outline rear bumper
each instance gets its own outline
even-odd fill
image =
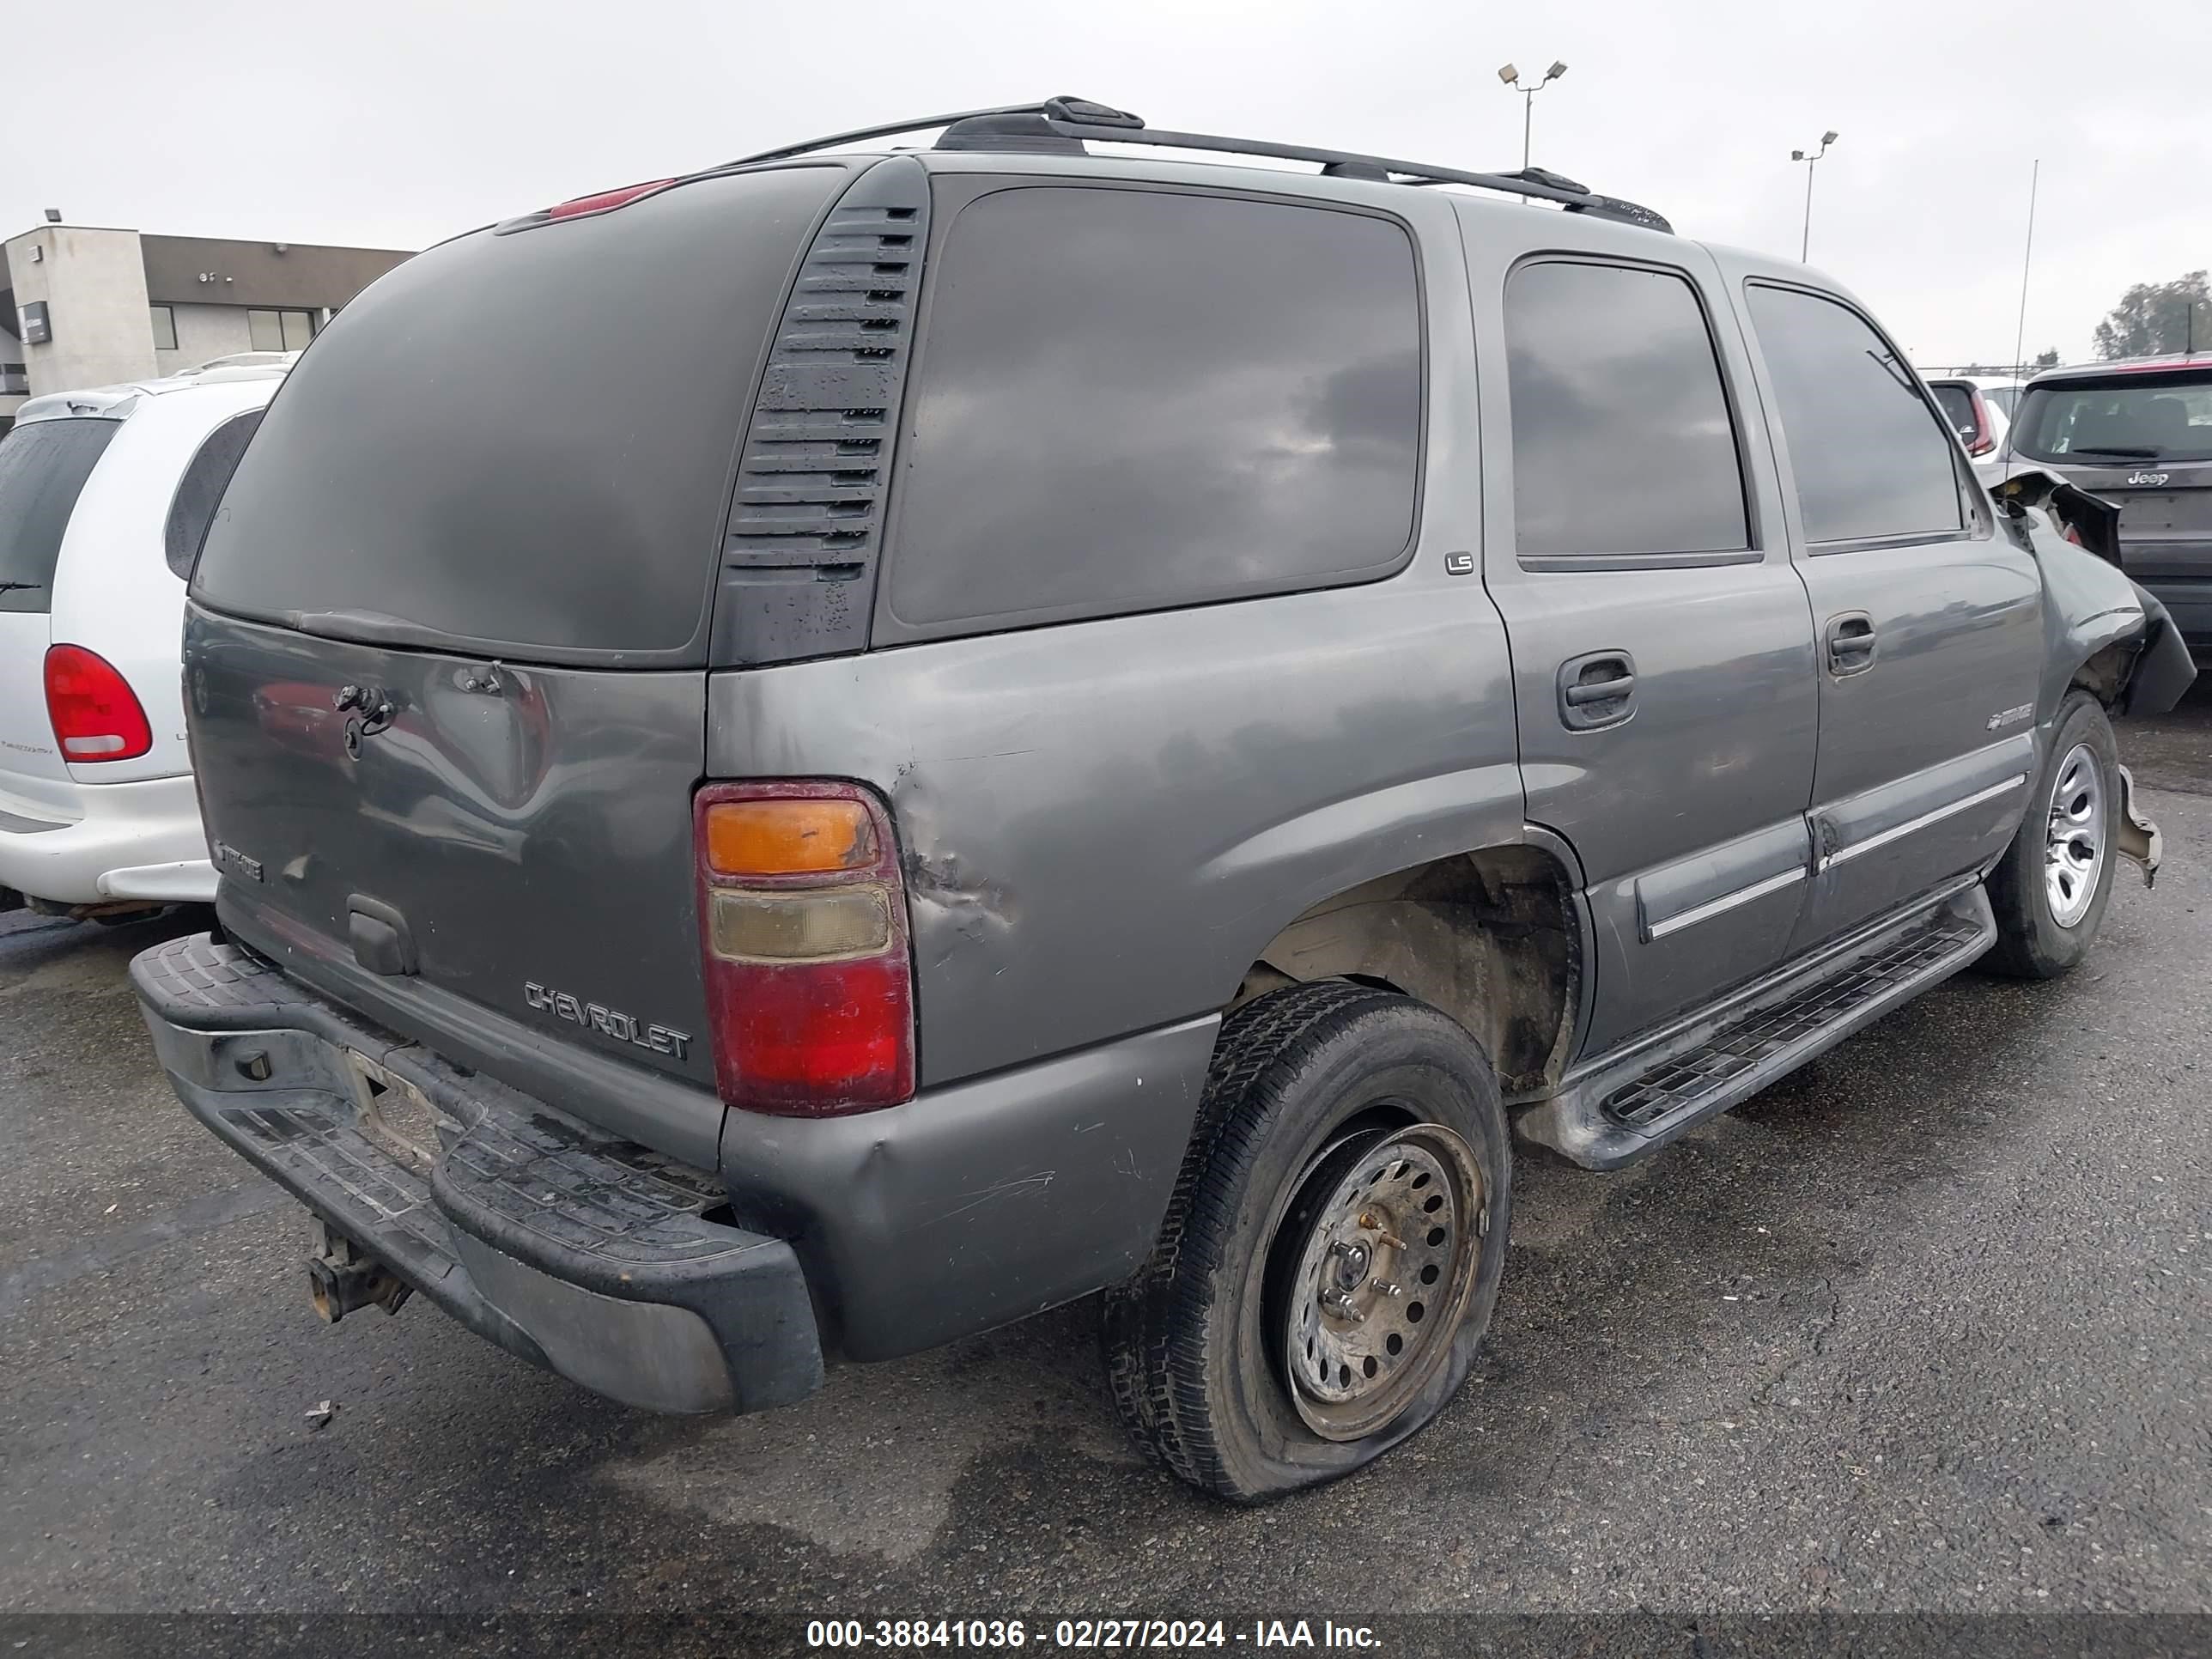
[[[2212,542],[2130,544],[2123,540],[2123,565],[2139,584],[2165,605],[2181,638],[2201,656],[2212,649]]]
[[[819,1386],[823,1349],[805,1277],[788,1243],[707,1218],[724,1198],[716,1178],[560,1116],[543,1103],[355,1019],[246,952],[201,934],[152,948],[132,963],[131,978],[161,1061],[180,1100],[204,1125],[408,1285],[487,1340],[596,1391],[639,1407],[670,1412],[750,1411],[791,1402]],[[374,1086],[356,1056],[384,1076]]]
[[[0,797],[0,887],[59,903],[91,904],[121,900],[211,902],[216,888],[191,775],[130,782],[79,786],[73,793],[79,816],[59,822],[52,809]]]

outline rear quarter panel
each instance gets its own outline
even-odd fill
[[[1374,199],[1415,222],[1428,315],[1428,413],[1423,507],[1411,559],[1395,576],[1361,586],[878,649],[863,656],[717,674],[709,681],[709,775],[854,777],[884,793],[898,828],[913,917],[921,1079],[925,1088],[1220,1010],[1267,941],[1309,906],[1364,881],[1461,850],[1522,839],[1523,808],[1504,629],[1479,580],[1480,514],[1471,313],[1449,204],[1378,185]],[[1474,553],[1465,575],[1447,574],[1447,553]]]

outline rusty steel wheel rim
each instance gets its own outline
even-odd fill
[[[1334,1148],[1310,1166],[1304,1180],[1330,1182],[1316,1205],[1293,1206],[1310,1217],[1304,1241],[1282,1241],[1298,1249],[1284,1318],[1284,1362],[1293,1403],[1305,1425],[1324,1438],[1349,1441],[1375,1432],[1398,1417],[1444,1366],[1475,1285],[1487,1226],[1480,1167],[1465,1140],[1442,1125],[1423,1124],[1393,1130],[1365,1147],[1347,1170]]]

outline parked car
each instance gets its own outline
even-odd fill
[[[1927,385],[1978,471],[2001,454],[2008,422],[2008,410],[1995,385],[1967,377],[1946,377],[1929,380]]]
[[[2048,371],[2030,381],[2004,453],[2009,469],[2044,469],[2118,507],[2121,555],[2126,571],[2165,605],[2199,659],[2212,654],[2212,354],[2087,365]]]
[[[190,556],[240,451],[285,370],[279,365],[204,369],[163,380],[38,397],[21,405],[15,428],[0,440],[0,906],[112,919],[168,902],[211,900],[216,889],[194,792],[179,689],[179,635]]]
[[[2075,492],[2017,479],[2002,503],[1976,487],[1935,403],[1858,301],[1797,264],[1676,240],[1658,215],[1570,183],[1149,130],[1103,106],[1059,101],[955,121],[927,152],[826,155],[812,145],[565,204],[445,243],[380,279],[319,337],[243,460],[193,579],[184,653],[222,928],[144,952],[132,971],[161,1058],[185,1106],[313,1212],[310,1291],[327,1318],[421,1294],[496,1344],[619,1400],[666,1411],[759,1410],[814,1389],[827,1361],[904,1355],[1101,1290],[1112,1392],[1135,1437],[1182,1478],[1252,1500],[1352,1471],[1431,1420],[1467,1376],[1501,1285],[1517,1139],[1597,1170],[1632,1164],[1973,961],[2052,976],[2090,948],[2122,854],[2157,855],[2115,753],[2107,711],[2169,707],[2193,674],[2154,602],[2053,526]],[[1319,174],[1085,151],[1091,140],[1325,162]]]

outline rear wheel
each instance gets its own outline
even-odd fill
[[[1334,981],[1291,988],[1255,1000],[1230,1017],[1217,1046],[1194,1137],[1154,1253],[1138,1276],[1108,1296],[1103,1337],[1116,1404],[1138,1442],[1181,1478],[1233,1500],[1255,1502],[1352,1472],[1429,1422],[1465,1380],[1498,1294],[1509,1218],[1510,1166],[1503,1107],[1490,1063],[1463,1029],[1438,1011],[1392,993]]]
[[[2088,951],[2109,902],[2117,854],[2115,831],[2120,791],[2117,744],[2104,709],[2088,693],[2076,690],[2063,704],[2046,759],[2015,839],[1987,884],[2000,934],[1984,963],[1998,971],[2022,977],[2054,978],[2073,969]]]

